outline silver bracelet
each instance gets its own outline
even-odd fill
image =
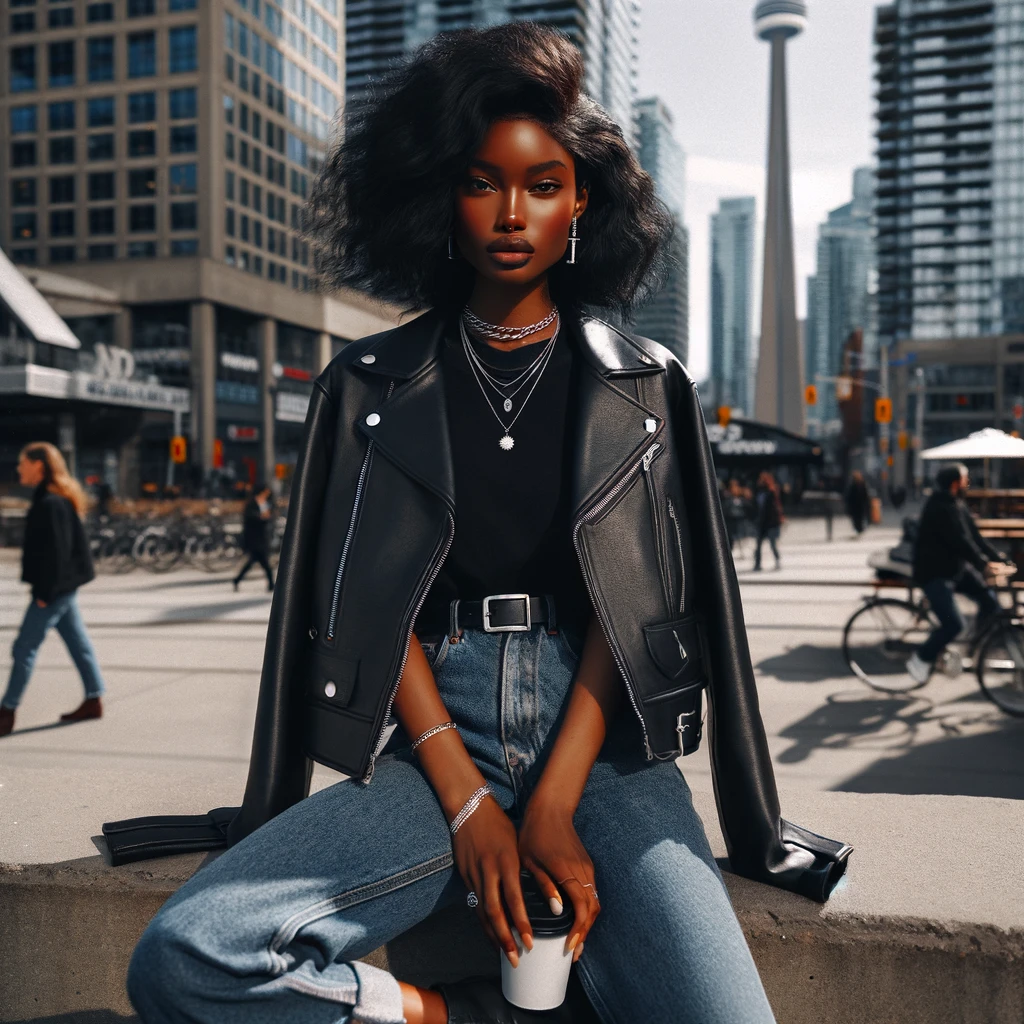
[[[450,721],[438,725],[427,730],[418,737],[411,745],[410,750],[415,751],[417,747],[426,740],[439,733],[448,729],[456,728],[456,723]]]
[[[458,830],[475,811],[483,800],[489,795],[493,795],[488,784],[486,784],[474,792],[469,798],[458,813],[449,826],[451,834],[454,836]]]

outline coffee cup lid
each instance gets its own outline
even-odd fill
[[[535,935],[551,936],[568,934],[575,919],[575,911],[571,901],[567,899],[564,893],[561,894],[563,909],[561,914],[553,914],[547,899],[541,890],[533,874],[528,869],[522,869],[520,875],[522,892],[528,918]]]

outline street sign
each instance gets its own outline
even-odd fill
[[[212,455],[213,467],[219,469],[224,467],[224,454],[223,441],[220,439],[215,439],[213,443],[213,450]]]
[[[804,392],[805,404],[809,406],[815,406],[817,403],[817,387],[813,384],[808,384],[805,388]]]
[[[900,431],[897,436],[898,446],[901,451],[907,449],[908,443],[908,436],[906,431]]]
[[[178,464],[184,464],[187,460],[187,445],[186,438],[177,434],[170,439],[170,458],[173,463]]]
[[[889,424],[892,420],[892,401],[888,398],[877,398],[875,402],[875,422],[882,424]]]
[[[718,407],[717,411],[718,423],[723,428],[728,426],[731,418],[731,407],[724,405]]]
[[[853,387],[853,383],[852,378],[845,376],[836,377],[836,396],[838,401],[847,401],[852,397]]]

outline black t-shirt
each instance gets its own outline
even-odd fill
[[[518,392],[511,413],[504,412],[500,395],[483,379],[490,405],[470,366],[456,325],[447,334],[442,357],[455,480],[456,524],[452,548],[420,614],[417,628],[442,622],[447,629],[447,610],[451,599],[476,600],[497,593],[554,594],[558,619],[582,628],[588,619],[589,604],[571,537],[571,493],[572,401],[576,360],[567,330],[560,331],[549,360],[526,405],[521,405],[533,381]],[[544,340],[506,352],[473,340],[474,348],[489,371],[501,380],[515,379],[540,353]],[[520,407],[522,411],[509,430],[515,447],[504,451],[498,444]]]

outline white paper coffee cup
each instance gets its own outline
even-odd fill
[[[518,932],[513,927],[512,931],[519,953],[519,965],[513,968],[505,952],[501,953],[502,992],[506,1001],[522,1009],[540,1011],[558,1008],[564,1001],[572,963],[573,951],[564,951],[569,930],[559,935],[533,935],[533,950],[526,949]]]

